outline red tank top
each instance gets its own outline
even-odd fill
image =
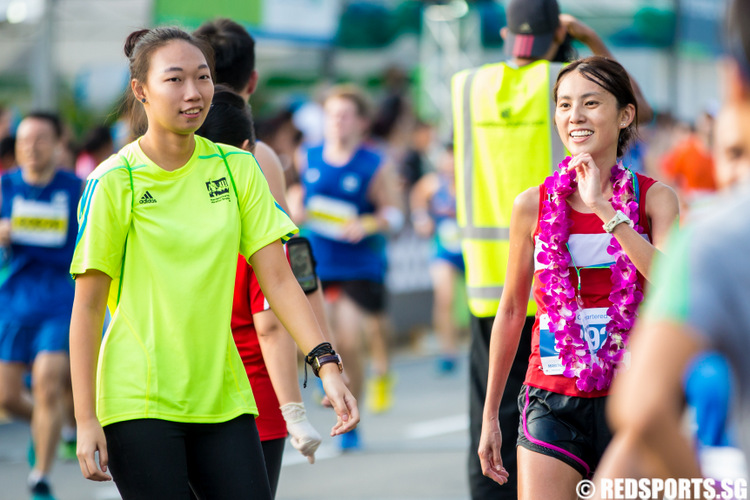
[[[590,346],[597,348],[606,338],[604,327],[607,321],[606,309],[610,307],[611,273],[609,266],[613,259],[606,251],[612,236],[603,230],[601,218],[592,213],[581,213],[571,209],[570,218],[573,222],[568,243],[572,258],[571,263],[579,268],[581,284],[580,293],[585,311],[587,338]],[[547,191],[542,183],[540,187],[540,196],[537,223],[534,235],[535,246],[533,295],[537,305],[537,313],[532,335],[532,344],[525,384],[565,395],[589,398],[607,396],[608,390],[585,392],[578,390],[575,384],[576,379],[561,375],[561,364],[554,348],[554,339],[546,326],[546,308],[544,301],[543,285],[538,276],[545,267],[535,259],[541,248],[538,237],[541,231],[539,220],[542,214],[543,201],[547,199]],[[639,200],[639,224],[645,232],[644,236],[651,240],[651,228],[646,212],[645,202],[647,191],[657,181],[636,173],[640,193]],[[570,281],[575,290],[578,286],[578,277],[574,267],[569,267]],[[638,272],[638,278],[642,287],[646,279]]]

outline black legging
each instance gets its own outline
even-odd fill
[[[191,488],[199,500],[226,499],[271,500],[271,494],[262,451],[253,415],[243,415],[227,422],[212,424],[182,423],[153,419],[130,420],[104,426],[109,456],[109,469],[123,500],[190,500]]]
[[[269,481],[272,495],[272,498],[275,498],[280,475],[286,438],[281,438],[263,441],[261,442]]]

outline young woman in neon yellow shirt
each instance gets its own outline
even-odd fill
[[[78,431],[78,457],[84,477],[102,482],[114,478],[123,498],[187,498],[191,488],[198,498],[271,498],[255,423],[256,405],[229,327],[237,251],[253,265],[265,296],[319,375],[338,416],[331,435],[353,430],[359,419],[357,404],[342,380],[340,359],[325,342],[308,303],[289,267],[280,243],[297,229],[275,204],[253,155],[233,147],[219,146],[194,134],[207,115],[213,94],[211,51],[190,35],[176,28],[157,28],[131,33],[124,48],[131,67],[130,101],[145,112],[146,126],[143,136],[100,165],[90,176],[79,208],[80,231],[70,272],[77,278],[71,329],[71,369]],[[106,306],[114,317],[103,339],[99,338]]]

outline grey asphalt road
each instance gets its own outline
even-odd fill
[[[362,450],[341,454],[337,438],[328,437],[334,418],[332,411],[315,404],[316,384],[310,384],[303,392],[310,420],[324,437],[313,466],[288,444],[276,500],[410,500],[414,499],[449,500],[469,500],[466,470],[468,439],[467,357],[462,353],[456,373],[446,376],[437,375],[433,350],[428,347],[418,350],[402,350],[394,357],[394,367],[397,378],[395,389],[395,404],[389,412],[379,415],[370,414],[363,403],[361,428]],[[26,457],[29,435],[28,426],[20,422],[0,423],[0,500],[24,500],[29,498],[25,485],[28,468]],[[53,487],[58,500],[115,500],[120,498],[113,483],[93,483],[83,479],[76,463],[57,462],[52,475]]]

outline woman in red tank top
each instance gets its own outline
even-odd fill
[[[669,229],[678,216],[677,197],[669,187],[643,176],[637,176],[618,162],[635,132],[637,105],[630,78],[622,66],[604,57],[591,57],[571,63],[560,72],[554,90],[556,128],[570,155],[543,185],[528,189],[516,198],[511,219],[509,258],[505,286],[493,327],[489,358],[489,373],[479,454],[484,474],[503,485],[508,479],[500,458],[502,439],[496,415],[520,336],[531,288],[538,308],[532,340],[532,351],[524,387],[519,395],[518,482],[520,499],[577,499],[576,484],[592,475],[611,436],[604,416],[604,405],[613,374],[626,357],[629,331],[634,323],[654,254],[661,249]]]

